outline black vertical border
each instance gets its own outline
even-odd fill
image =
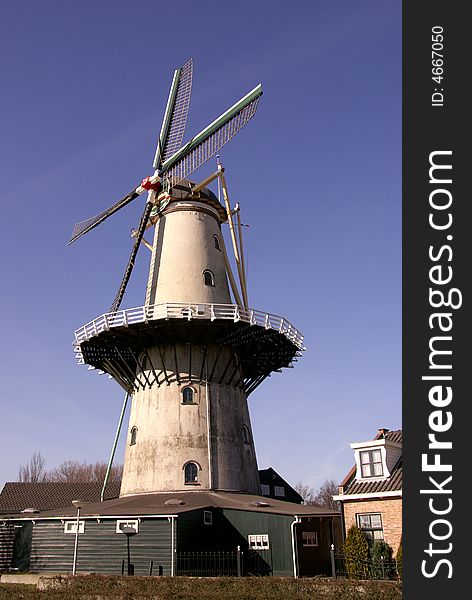
[[[472,168],[471,102],[465,89],[471,86],[472,26],[465,15],[467,3],[407,0],[403,4],[403,399],[404,469],[403,522],[404,597],[408,599],[425,598],[429,600],[467,597],[470,589],[468,578],[472,529],[469,516],[470,476],[472,469],[472,420],[468,421],[468,406],[472,401],[469,379],[471,350],[470,288],[472,249],[472,198],[471,189]],[[448,252],[444,252],[441,265],[452,267],[452,282],[442,288],[455,287],[461,291],[463,304],[459,309],[437,309],[452,313],[453,327],[450,333],[452,354],[444,360],[452,363],[452,381],[453,399],[447,410],[452,411],[453,423],[449,432],[437,434],[438,439],[452,440],[452,450],[441,451],[441,461],[452,463],[452,473],[424,473],[421,467],[421,454],[428,452],[429,415],[435,409],[428,400],[428,391],[434,383],[422,380],[423,375],[429,375],[429,340],[435,334],[428,322],[430,314],[437,311],[429,305],[429,287],[439,288],[430,282],[429,271],[434,264],[428,255],[430,245],[436,250],[447,244],[452,248],[452,261],[447,261]],[[453,194],[452,212],[453,222],[448,231],[436,231],[429,226],[429,195],[435,186],[429,183],[429,158],[431,151],[452,150],[452,185],[446,186]],[[432,80],[432,29],[436,25],[444,28],[444,78],[439,85]],[[431,522],[440,518],[448,519],[453,527],[451,537],[443,541],[433,540],[430,533]],[[429,475],[441,481],[452,474],[451,495],[422,495],[419,490],[433,488]],[[446,506],[449,496],[454,503],[451,512],[443,517],[430,513],[429,498],[437,498],[437,508]],[[447,564],[440,565],[435,576],[427,579],[422,572],[422,561],[427,560],[425,570],[432,574],[441,558],[451,561],[452,578]],[[434,87],[443,88],[444,106],[431,106]],[[427,554],[430,542],[435,550],[453,548],[450,552]],[[441,535],[447,531],[447,525],[434,527],[434,533]],[[447,371],[436,371],[443,376]]]

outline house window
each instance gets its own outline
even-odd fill
[[[130,445],[135,445],[136,443],[137,432],[138,430],[136,426],[133,426],[130,432]]]
[[[367,513],[363,514],[357,514],[357,520],[359,528],[363,531],[368,541],[379,540],[383,540],[383,531],[381,514],[375,513]]]
[[[205,510],[204,513],[204,525],[212,525],[213,521],[212,520],[213,513],[210,511]]]
[[[185,465],[184,471],[185,483],[185,484],[189,484],[194,483],[198,481],[198,467],[195,463],[191,462],[190,462]]]
[[[214,240],[214,245],[217,250],[221,251],[220,243],[219,239],[217,235],[215,235],[213,236]]]
[[[64,533],[76,534],[77,524],[77,520],[73,520],[75,521],[65,521],[64,526]],[[78,532],[79,534],[83,534],[85,529],[85,521],[80,519],[79,524],[79,528]]]
[[[242,430],[242,434],[243,442],[246,444],[250,444],[250,438],[249,431],[247,427],[248,426],[243,425]]]
[[[270,496],[270,486],[266,484],[261,484],[261,492],[263,496]]]
[[[282,486],[274,486],[274,492],[275,496],[284,497],[285,497],[285,488]]]
[[[203,272],[204,280],[205,285],[214,287],[215,285],[214,275],[212,271],[208,270],[204,270]]]
[[[186,405],[194,404],[194,389],[191,387],[184,387],[182,391],[182,402],[185,406]]]
[[[302,545],[308,547],[318,546],[318,539],[317,532],[311,531],[302,531]]]
[[[135,520],[117,520],[116,525],[116,533],[120,533],[129,532],[133,529],[136,534],[138,531],[138,525],[139,521],[137,519]]]
[[[381,452],[379,449],[374,450],[364,451],[360,452],[361,474],[363,478],[376,477],[383,477],[383,470]]]
[[[250,549],[261,550],[270,549],[269,540],[269,534],[255,534],[253,535],[248,535],[248,541]]]

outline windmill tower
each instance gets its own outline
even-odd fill
[[[272,372],[290,366],[303,349],[303,336],[283,318],[248,307],[239,212],[231,209],[223,168],[219,165],[218,170],[196,186],[185,178],[211,157],[249,121],[255,113],[262,91],[260,84],[185,145],[181,146],[190,98],[193,66],[191,60],[175,72],[154,159],[154,173],[118,202],[98,215],[75,225],[71,243],[147,190],[148,196],[124,277],[110,311],[75,331],[75,346],[78,360],[114,378],[132,398],[121,492],[121,496],[155,492],[208,490],[260,494],[257,464],[248,408],[247,397]],[[132,309],[119,310],[138,250],[143,242],[152,252],[144,306]],[[229,224],[239,279],[239,288],[232,273],[222,233],[222,226]],[[224,206],[206,186],[218,177],[223,191]],[[152,244],[144,239],[145,230],[155,226]]]

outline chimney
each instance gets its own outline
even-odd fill
[[[390,431],[389,430],[388,428],[379,428],[378,430],[380,435],[380,439],[385,438],[386,434]]]

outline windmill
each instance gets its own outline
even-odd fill
[[[175,71],[153,162],[154,172],[114,205],[75,226],[71,243],[147,191],[147,201],[137,230],[131,255],[111,310],[74,331],[77,361],[112,377],[126,392],[109,466],[112,461],[128,398],[132,400],[121,490],[121,496],[155,492],[208,490],[260,493],[260,486],[247,398],[271,373],[293,365],[304,349],[302,335],[285,318],[250,308],[247,299],[239,208],[231,209],[223,168],[219,162],[217,171],[198,184],[193,184],[185,178],[220,150],[255,114],[263,89],[258,85],[186,144],[181,145],[189,104],[192,79],[192,60]],[[139,246],[143,240],[152,252],[144,306],[119,310]],[[228,222],[241,286],[241,298],[230,269],[221,227]],[[222,187],[224,205],[206,186],[217,177]],[[144,240],[144,232],[149,225],[154,225],[153,244]],[[235,302],[230,298],[230,285]]]
[[[218,152],[224,144],[234,137],[255,114],[262,92],[262,85],[258,85],[183,146],[182,141],[185,129],[190,101],[193,75],[193,60],[191,59],[180,68],[175,70],[153,161],[154,174],[144,178],[139,185],[111,206],[94,216],[77,223],[74,227],[69,245],[87,233],[147,191],[147,200],[137,229],[133,233],[135,240],[120,286],[110,309],[111,313],[117,311],[121,304],[133,269],[137,253],[150,219],[156,218],[169,202],[169,191]]]

